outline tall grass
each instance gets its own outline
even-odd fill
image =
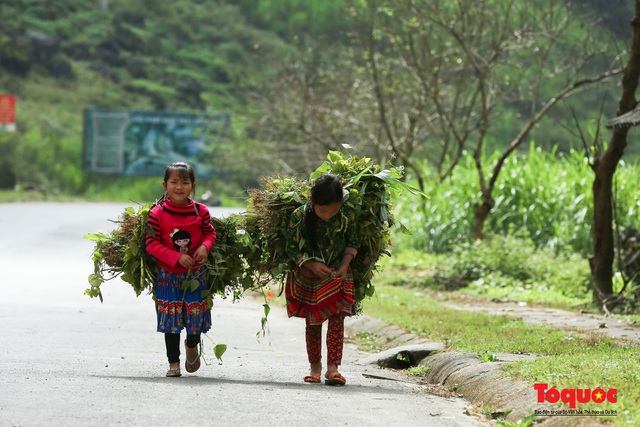
[[[513,229],[526,233],[536,246],[550,248],[558,252],[575,252],[586,256],[592,249],[592,225],[593,209],[592,184],[594,175],[583,153],[575,150],[566,155],[558,155],[554,152],[544,152],[531,145],[530,152],[511,156],[506,162],[499,177],[493,194],[495,206],[485,228],[486,233],[507,234]],[[477,172],[472,158],[469,154],[449,179],[441,183],[435,178],[428,180],[426,192],[431,198],[403,197],[396,206],[397,218],[412,231],[412,236],[398,236],[398,244],[433,253],[444,253],[449,251],[457,244],[471,241],[473,237],[473,205],[480,200]],[[639,226],[640,190],[637,185],[640,165],[622,163],[618,167],[615,182],[616,209],[620,228],[628,226]],[[495,164],[498,154],[493,154],[484,160],[487,170]]]

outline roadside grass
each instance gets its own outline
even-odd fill
[[[43,192],[37,191],[0,190],[0,203],[29,202],[54,201],[80,201],[80,198],[64,195],[48,194]]]
[[[374,353],[378,352],[382,350],[382,345],[379,341],[377,335],[367,332],[358,332],[355,337],[358,345],[359,350]]]
[[[618,391],[618,403],[581,404],[582,409],[617,411],[618,416],[611,420],[617,425],[640,425],[640,392],[637,385],[640,381],[640,347],[594,334],[583,337],[578,331],[565,331],[541,325],[526,324],[514,317],[465,312],[443,307],[428,295],[406,287],[385,284],[380,280],[376,285],[376,296],[366,301],[364,312],[387,323],[399,325],[411,332],[447,344],[449,351],[472,352],[480,355],[504,352],[537,354],[537,359],[506,364],[504,368],[506,375],[531,382],[544,382],[561,390],[565,388],[593,389],[600,387],[606,391],[615,387]]]
[[[155,178],[152,184],[153,190],[148,189],[150,187],[146,182],[138,181],[140,184],[126,186],[123,180],[122,188],[118,187],[118,184],[113,184],[113,188],[104,189],[102,190],[97,187],[90,187],[87,191],[87,195],[81,196],[74,196],[47,192],[35,190],[0,190],[0,203],[33,202],[107,202],[128,203],[132,206],[153,202],[162,195],[162,187],[157,178]],[[245,198],[238,196],[223,194],[219,193],[220,206],[225,207],[241,208],[245,206]],[[206,190],[196,192],[196,199],[203,194]]]
[[[557,254],[549,250],[533,247],[530,241],[514,236],[489,236],[483,245],[471,244],[460,244],[454,252],[446,254],[431,254],[413,249],[403,249],[392,256],[381,260],[382,273],[376,281],[392,285],[401,285],[438,296],[443,299],[455,300],[468,295],[487,300],[506,300],[567,310],[581,310],[598,313],[598,307],[592,303],[588,262],[577,254]],[[613,313],[612,318],[640,323],[640,313]],[[614,284],[614,291],[618,292],[625,285],[618,279]],[[631,290],[627,286],[626,295],[632,297]]]

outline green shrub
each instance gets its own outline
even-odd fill
[[[589,269],[586,261],[578,255],[558,254],[548,248],[537,248],[531,239],[521,234],[510,234],[506,235],[489,235],[485,240],[474,243],[462,243],[455,246],[448,257],[440,257],[434,274],[426,277],[423,283],[427,286],[433,286],[450,290],[464,288],[469,292],[491,298],[508,299],[562,306],[568,306],[587,303],[589,299]]]

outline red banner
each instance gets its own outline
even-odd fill
[[[0,94],[0,130],[15,131],[16,107],[16,99],[15,95]]]

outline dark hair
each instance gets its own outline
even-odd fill
[[[313,207],[314,204],[322,206],[337,203],[342,203],[343,199],[343,190],[341,181],[338,176],[331,174],[325,174],[316,179],[311,189],[310,193],[311,201],[307,204],[305,216],[305,223],[306,237],[312,249],[318,249],[316,230],[317,220],[318,218]]]
[[[195,175],[193,167],[187,163],[182,161],[175,161],[167,166],[165,170],[163,181],[167,182],[173,173],[177,172],[179,177],[183,180],[190,180],[192,184],[195,183]],[[161,204],[166,198],[167,194],[165,192],[162,197],[158,200],[157,204]]]
[[[165,170],[164,177],[164,182],[168,181],[172,173],[177,172],[180,178],[184,180],[189,179],[193,183],[195,183],[195,175],[194,170],[192,166],[184,162],[180,161],[176,161],[167,166]]]

